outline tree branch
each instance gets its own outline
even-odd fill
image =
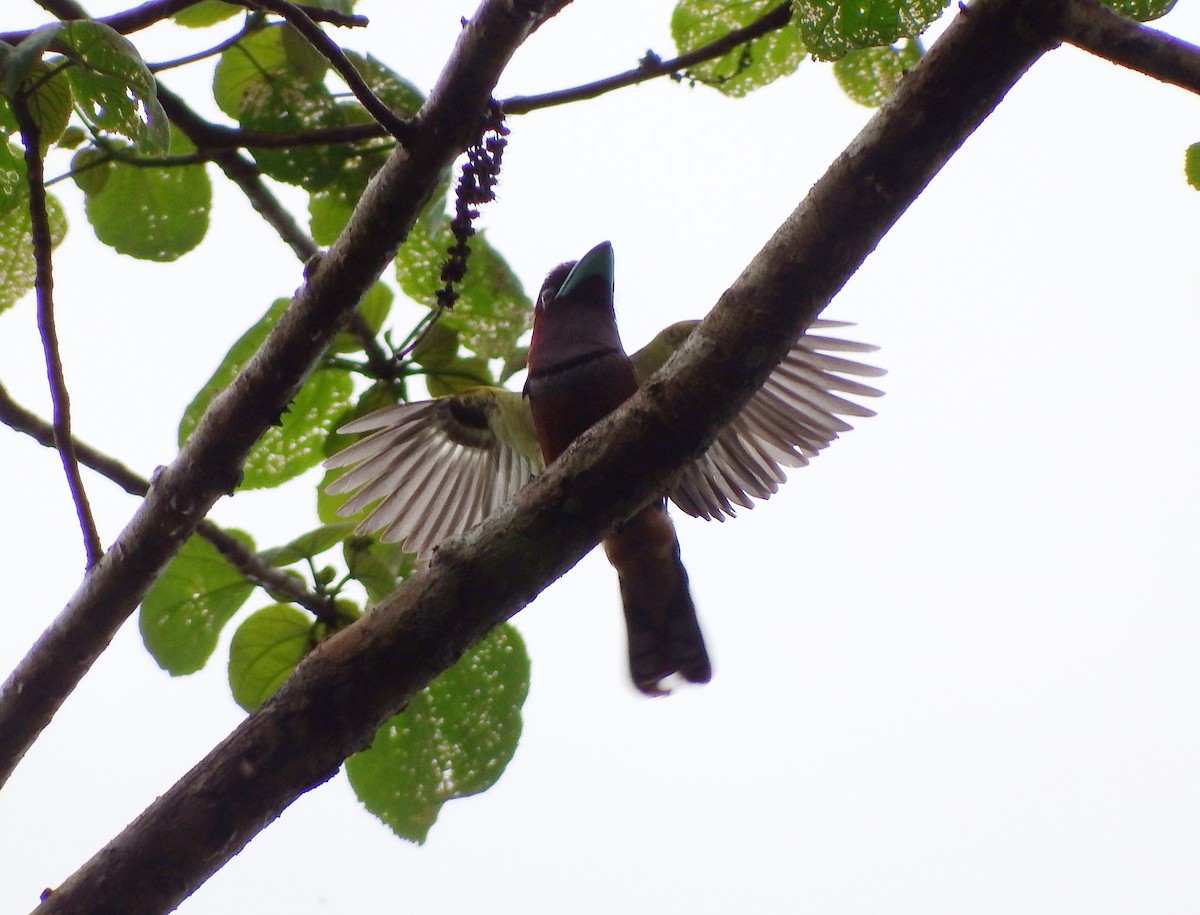
[[[161,910],[175,904],[268,824],[297,796],[331,777],[346,756],[367,745],[376,727],[499,622],[514,614],[594,546],[606,531],[663,491],[681,463],[701,452],[959,146],[1054,39],[1044,11],[1049,0],[979,0],[947,32],[743,272],[680,353],[625,406],[579,439],[557,463],[518,494],[514,502],[469,534],[443,545],[428,568],[421,570],[359,622],[318,646],[274,697],[45,901],[39,912],[139,913]]]
[[[645,60],[635,69],[580,86],[538,95],[513,97],[500,103],[505,115],[524,114],[534,110],[594,98],[611,91],[667,75],[671,75],[700,63],[720,57],[739,46],[785,26],[791,20],[792,6],[789,0],[770,10],[750,25],[733,31],[697,49],[668,61]]]
[[[83,483],[71,436],[70,401],[58,341],[54,312],[52,252],[53,242],[47,207],[44,168],[40,145],[40,131],[28,109],[24,92],[14,93],[12,109],[18,124],[24,149],[35,269],[35,287],[38,326],[43,346],[54,416],[53,438],[61,460],[82,533],[88,570],[94,567],[104,553]]]
[[[1071,0],[1065,6],[1061,20],[1061,37],[1069,43],[1112,62],[1185,89],[1200,95],[1200,48],[1170,35],[1124,17],[1095,0]]]
[[[196,533],[208,541],[245,577],[278,601],[295,603],[306,608],[322,621],[335,628],[346,621],[339,613],[332,597],[315,593],[307,589],[300,579],[272,565],[216,524],[206,520],[198,525]],[[114,458],[85,443],[73,439],[73,448],[81,463],[115,483],[131,495],[145,496],[151,483]],[[46,447],[56,447],[54,427],[13,400],[4,387],[0,384],[0,421],[16,431],[24,433]]]
[[[0,779],[6,779],[38,734],[137,605],[151,583],[220,496],[235,489],[246,455],[265,429],[279,417],[372,284],[387,266],[447,169],[486,125],[492,90],[513,52],[541,20],[544,6],[532,0],[486,0],[463,30],[445,71],[415,121],[413,141],[407,149],[397,149],[375,176],[341,236],[325,255],[315,261],[306,281],[264,343],[234,380],[212,403],[175,460],[160,473],[145,500],[99,564],[91,570],[66,606],[0,689]],[[161,891],[177,899],[191,891],[165,872],[158,876]]]
[[[195,5],[202,0],[151,0],[138,6],[97,20],[122,34],[130,34],[160,22],[191,6]],[[324,21],[337,26],[356,27],[367,26],[367,17],[299,4],[294,5],[314,21]],[[91,18],[83,7],[75,0],[37,0],[40,6],[61,20],[84,19]],[[15,46],[35,30],[23,30],[11,32],[0,33],[0,40]],[[252,9],[259,9],[267,5],[253,0],[229,0],[229,2]]]
[[[343,13],[337,10],[319,6],[296,3],[292,7],[301,12],[314,22],[323,22],[340,27],[364,27],[370,24],[368,17],[359,14]],[[230,0],[251,9],[258,9],[274,11],[268,3],[263,0]]]
[[[196,4],[202,0],[151,0],[134,8],[96,20],[124,35],[140,30],[170,17],[176,13]],[[61,20],[90,19],[85,9],[75,0],[36,0],[41,7]],[[35,30],[24,30],[0,34],[0,40],[15,45],[31,34]]]

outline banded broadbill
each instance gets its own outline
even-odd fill
[[[441,540],[474,526],[502,505],[584,431],[617,407],[663,364],[700,322],[674,323],[630,358],[622,347],[615,319],[613,251],[605,241],[576,262],[562,263],[548,274],[536,302],[524,393],[484,386],[441,398],[386,408],[342,426],[340,433],[373,433],[327,460],[325,466],[352,468],[326,487],[331,494],[354,493],[338,511],[349,516],[380,502],[359,526],[426,559]],[[871,416],[873,412],[839,395],[878,396],[881,392],[845,375],[876,376],[884,372],[831,353],[872,351],[876,347],[805,333],[745,407],[698,460],[685,467],[666,496],[689,515],[719,520],[772,495],[785,478],[782,466],[801,466],[850,427],[840,415]],[[603,540],[606,554],[618,573],[629,638],[629,665],[636,688],[651,696],[665,693],[662,682],[676,674],[691,682],[708,682],[711,670],[665,499],[658,499],[619,526]],[[813,327],[839,326],[836,322],[818,321]]]

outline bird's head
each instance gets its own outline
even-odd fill
[[[613,300],[614,278],[614,258],[611,244],[606,241],[594,247],[578,261],[563,263],[550,272],[543,283],[536,302],[528,368],[532,374],[553,371],[591,356],[622,349],[616,325]]]

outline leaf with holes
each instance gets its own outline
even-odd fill
[[[85,119],[98,130],[126,137],[143,153],[153,155],[165,153],[171,141],[166,114],[158,100],[156,82],[134,45],[110,27],[94,20],[72,20],[60,24],[55,46],[78,65],[67,70],[77,107]]]
[[[34,287],[35,267],[24,154],[0,138],[0,312],[4,311]],[[47,193],[47,210],[51,231],[52,244],[56,247],[65,236],[67,225],[63,207],[53,195]]]
[[[522,639],[513,627],[505,623],[463,655],[461,659],[411,700],[405,711],[382,724],[370,748],[347,759],[346,770],[352,786],[362,803],[399,836],[423,844],[444,803],[452,799],[482,792],[497,781],[515,752],[521,730],[521,708],[528,692],[529,662]]]
[[[1104,4],[1125,16],[1143,22],[1159,18],[1169,12],[1176,4],[1177,0],[1101,0]]]
[[[460,297],[455,306],[442,314],[440,321],[459,333],[462,344],[484,359],[505,358],[515,350],[517,340],[531,325],[532,305],[519,280],[505,260],[487,241],[483,232],[471,237],[467,276],[457,287]],[[397,278],[406,295],[432,308],[436,306],[436,293],[443,285],[440,273],[454,239],[447,216],[439,214],[427,220],[418,220],[396,259]]]
[[[835,0],[795,0],[793,20],[799,28],[802,40],[811,53],[823,60],[837,60],[850,51],[866,48],[891,46],[903,38],[914,39],[940,17],[949,0]]]
[[[869,107],[878,107],[895,90],[903,76],[919,63],[924,53],[920,40],[907,40],[897,46],[871,48],[850,52],[833,64],[834,74],[844,92],[856,103]]]
[[[241,489],[265,488],[280,485],[319,463],[323,456],[322,449],[329,431],[350,406],[353,396],[353,381],[348,370],[322,365],[311,374],[275,425],[268,429],[252,449],[244,465]],[[184,443],[215,396],[228,386],[263,342],[290,302],[282,297],[274,303],[263,318],[246,332],[230,349],[221,364],[185,410],[179,429],[179,444]]]
[[[795,26],[791,23],[735,48],[716,59],[698,64],[688,70],[685,75],[732,97],[741,97],[795,71],[805,57],[806,51]],[[750,25],[780,4],[778,0],[682,0],[671,15],[671,32],[679,53],[683,54],[710,43],[736,30]]]

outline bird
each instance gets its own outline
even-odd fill
[[[444,539],[472,528],[506,503],[525,483],[555,460],[578,436],[621,405],[665,363],[701,322],[673,323],[632,356],[626,354],[617,327],[614,298],[615,268],[613,248],[606,240],[575,261],[564,262],[548,273],[535,302],[525,387],[521,392],[485,385],[438,398],[389,406],[340,426],[339,433],[371,433],[325,460],[327,469],[349,468],[325,486],[330,495],[350,495],[338,513],[350,517],[378,502],[357,528],[427,560]],[[839,354],[872,352],[876,346],[806,332],[742,409],[701,456],[683,468],[668,491],[612,530],[603,541],[605,553],[617,572],[628,637],[628,662],[633,685],[646,696],[667,695],[676,682],[707,683],[713,673],[666,501],[692,516],[722,521],[774,494],[785,479],[784,467],[800,467],[851,427],[842,416],[870,417],[873,411],[843,395],[877,398],[883,392],[853,377],[878,377],[885,371]],[[843,322],[818,319],[809,330],[849,326]]]

